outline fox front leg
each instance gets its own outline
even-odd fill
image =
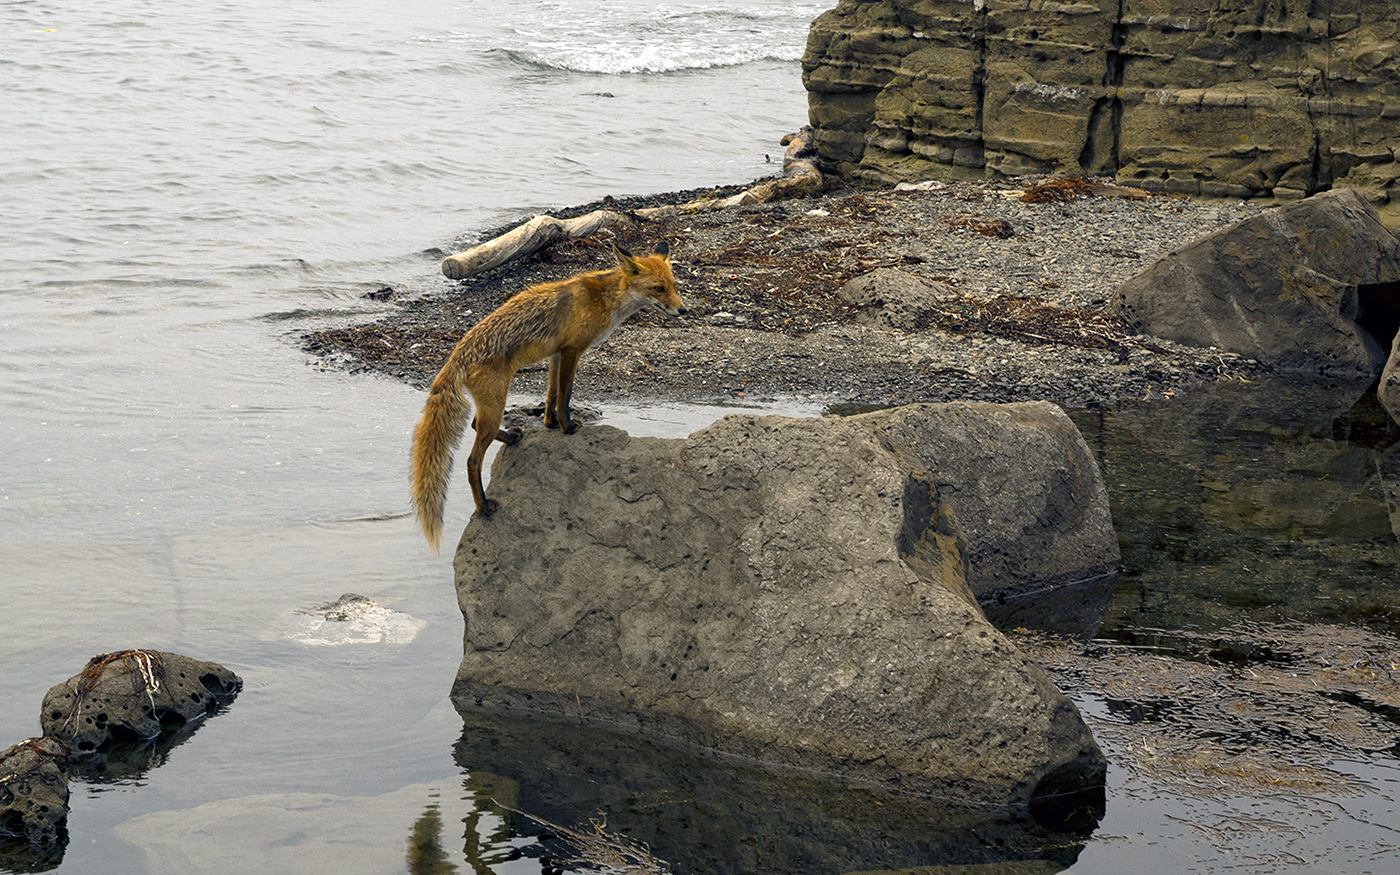
[[[572,418],[570,405],[573,380],[581,352],[567,349],[557,353],[551,361],[544,424],[550,428],[559,428],[564,434],[572,434],[583,424]]]

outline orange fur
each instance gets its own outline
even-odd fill
[[[475,439],[468,460],[468,475],[477,511],[488,518],[496,509],[496,502],[485,497],[480,471],[487,450],[494,439],[510,445],[520,439],[519,430],[500,430],[510,381],[520,368],[551,358],[544,424],[570,434],[580,425],[570,418],[570,399],[577,362],[583,351],[648,303],[676,316],[687,311],[676,290],[667,247],[663,242],[654,254],[638,258],[615,246],[618,265],[614,270],[581,273],[564,280],[532,286],[514,295],[464,335],[433,382],[421,418],[415,430],[410,460],[410,478],[413,503],[426,540],[435,551],[440,547],[444,505],[456,447],[475,403]]]

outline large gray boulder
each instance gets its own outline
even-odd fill
[[[572,436],[533,432],[498,456],[490,487],[501,508],[491,519],[473,518],[455,559],[458,598],[465,620],[464,656],[452,694],[459,708],[591,722],[689,747],[981,808],[1056,817],[1063,800],[1102,793],[1105,760],[1073,705],[982,616],[964,572],[974,555],[996,574],[1033,569],[1036,547],[1047,550],[1049,578],[1073,574],[1069,552],[1083,548],[1094,568],[1117,555],[1098,471],[1069,419],[1051,404],[958,404],[913,406],[843,419],[732,415],[684,440],[635,438],[610,427],[589,427]],[[1000,550],[990,539],[1015,541]]]
[[[1115,294],[1119,313],[1141,332],[1200,347],[1214,347],[1267,362],[1283,370],[1338,374],[1379,374],[1384,363],[1400,304],[1400,242],[1381,224],[1375,211],[1353,190],[1339,189],[1271,210],[1178,248],[1123,284]]]

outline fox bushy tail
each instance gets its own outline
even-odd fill
[[[434,551],[439,551],[443,524],[443,513],[453,462],[454,453],[464,432],[473,407],[458,375],[463,372],[451,362],[434,380],[420,420],[415,429],[410,458],[410,479],[413,504],[425,538]]]

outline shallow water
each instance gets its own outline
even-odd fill
[[[406,871],[411,840],[429,849],[434,816],[443,860],[496,872],[541,872],[539,830],[516,818],[517,836],[490,800],[512,800],[558,820],[584,824],[600,810],[684,863],[720,859],[769,871],[807,871],[976,860],[967,848],[999,845],[1074,871],[1175,870],[1227,866],[1147,788],[1115,783],[1101,841],[1049,850],[1016,830],[928,834],[928,811],[890,819],[887,847],[835,828],[881,811],[889,803],[706,768],[597,742],[580,753],[539,727],[467,731],[447,699],[462,645],[448,556],[428,554],[407,514],[405,453],[422,394],[393,382],[324,370],[298,350],[298,331],[378,311],[363,295],[386,285],[420,295],[446,290],[436,262],[480,229],[536,209],[597,198],[747,181],[772,170],[778,138],[806,120],[797,62],[809,20],[823,8],[755,0],[720,0],[663,8],[631,2],[323,4],[318,1],[84,4],[63,0],[26,0],[0,5],[0,335],[0,590],[6,609],[0,663],[0,746],[37,734],[42,695],[98,653],[136,646],[172,650],[223,663],[245,679],[242,695],[143,775],[113,783],[76,782],[60,872]],[[1148,438],[1128,414],[1105,420],[1102,456],[1117,501],[1147,522],[1129,537],[1130,578],[1107,616],[1119,639],[1147,625],[1217,625],[1235,615],[1254,586],[1316,593],[1304,615],[1392,630],[1393,545],[1379,528],[1374,482],[1363,475],[1367,461],[1334,442],[1315,451],[1311,432],[1283,440],[1288,487],[1306,494],[1324,473],[1333,487],[1324,535],[1308,534],[1317,514],[1260,517],[1280,490],[1234,479],[1235,462],[1194,480],[1179,474],[1209,464]],[[326,646],[307,641],[305,610],[352,591],[422,622],[409,642]],[[642,434],[682,435],[725,411],[661,406],[605,410],[606,420]],[[1240,536],[1256,551],[1282,550],[1265,579],[1230,551]],[[1384,788],[1364,798],[1370,825],[1387,818]],[[1247,609],[1261,623],[1288,616],[1273,599]],[[1228,578],[1228,598],[1200,597],[1210,573]],[[1392,776],[1394,758],[1380,753],[1356,767]],[[1321,578],[1326,562],[1347,562],[1357,575]],[[1372,839],[1342,824],[1331,846]],[[464,525],[469,504],[455,492],[449,521]],[[798,399],[780,412],[814,414],[818,399]],[[602,772],[650,762],[651,778]],[[32,869],[37,861],[3,857],[0,870]],[[506,754],[489,758],[477,744],[498,737]],[[1367,871],[1357,854],[1333,871]],[[1209,556],[1169,544],[1212,543]]]
[[[1210,631],[1238,623],[1325,622],[1358,625],[1400,635],[1400,612],[1395,599],[1400,567],[1397,531],[1400,527],[1400,430],[1363,385],[1275,383],[1230,384],[1189,392],[1179,399],[1112,412],[1072,412],[1073,417],[1096,452],[1111,498],[1127,571],[1100,634],[1147,627]]]
[[[451,752],[462,725],[445,700],[462,646],[448,557],[429,555],[406,515],[406,447],[422,396],[406,386],[309,367],[295,334],[316,325],[377,311],[362,295],[386,285],[417,294],[446,289],[436,263],[459,239],[525,211],[598,198],[749,180],[770,171],[779,138],[806,121],[796,63],[813,9],[729,0],[658,10],[640,3],[348,3],[84,3],[35,0],[0,5],[0,137],[0,468],[0,589],[7,609],[0,661],[0,746],[36,735],[42,694],[97,653],[132,647],[169,649],[227,664],[247,683],[238,700],[140,780],[75,788],[64,872],[160,871],[113,831],[130,817],[271,792],[374,796],[460,772]],[[312,647],[289,638],[304,610],[350,591],[360,592],[428,624],[410,644]],[[574,31],[583,16],[603,28],[590,43]],[[228,851],[253,854],[243,833]],[[604,69],[628,57],[635,74]],[[389,856],[402,864],[402,835]]]

